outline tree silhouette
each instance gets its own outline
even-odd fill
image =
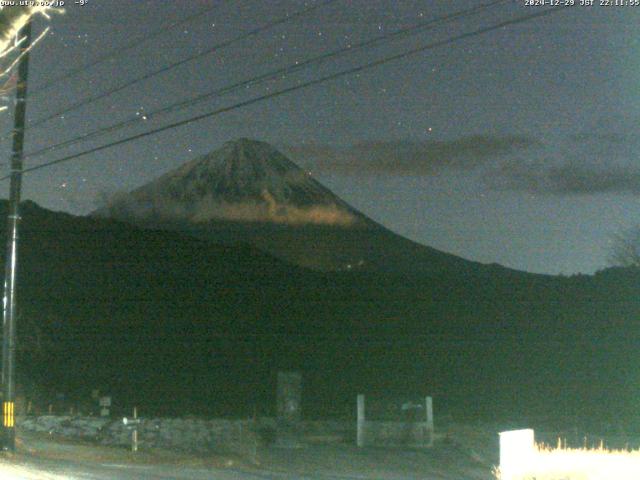
[[[640,225],[616,234],[612,236],[610,254],[609,252],[608,262],[610,266],[631,267],[640,267]]]

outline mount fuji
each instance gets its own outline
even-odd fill
[[[225,143],[220,149],[186,163],[129,193],[116,196],[92,215],[116,219],[147,228],[176,230],[223,244],[248,244],[289,263],[321,271],[362,270],[427,273],[462,271],[479,268],[480,265],[411,241],[392,232],[349,205],[268,143],[243,138]]]

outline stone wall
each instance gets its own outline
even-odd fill
[[[153,418],[140,420],[138,427],[139,447],[154,447],[199,452],[223,451],[240,453],[273,443],[278,435],[278,423],[274,418],[246,419]],[[131,430],[125,427],[121,419],[116,420],[107,418],[70,416],[46,415],[17,417],[17,430],[43,432],[64,437],[91,440],[105,445],[122,446],[130,446]],[[375,422],[367,421],[366,429],[367,445],[406,445],[415,446],[424,443],[426,423],[410,424],[395,422]],[[296,426],[295,433],[302,443],[345,443],[355,445],[356,433],[356,421],[301,421]]]
[[[269,419],[263,419],[258,422],[251,420],[237,420],[217,419],[209,420],[185,418],[158,418],[154,419],[141,419],[138,428],[139,447],[154,447],[184,450],[195,452],[226,451],[241,451],[269,441],[269,429],[274,430],[275,422]],[[131,430],[126,427],[122,421],[97,417],[80,417],[45,415],[45,416],[17,418],[17,430],[44,432],[69,438],[92,440],[105,445],[128,446],[131,441]]]
[[[364,427],[365,443],[368,446],[378,445],[383,446],[391,446],[389,445],[419,447],[430,445],[432,438],[426,422],[419,422],[411,423],[384,421],[371,421],[367,420]]]
[[[277,433],[277,421],[271,418],[233,420],[227,419],[168,418],[155,418],[153,419],[141,419],[138,428],[140,446],[168,448],[200,452],[227,450],[240,451],[274,443]],[[51,415],[17,417],[17,430],[40,432],[71,438],[91,440],[105,445],[128,446],[131,440],[131,430],[125,427],[121,419],[117,420],[107,418]],[[297,431],[301,439],[311,442],[348,442],[355,439],[355,426],[348,422],[326,421],[302,421]]]

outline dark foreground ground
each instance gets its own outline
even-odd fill
[[[134,455],[128,451],[27,433],[20,434],[17,453],[4,455],[0,460],[0,479],[19,479],[69,480],[76,479],[112,480],[147,479],[284,479],[323,479],[327,480],[382,479],[492,480],[491,468],[497,461],[497,440],[491,432],[479,433],[473,429],[468,429],[469,443],[464,445],[444,434],[433,448],[425,450],[407,450],[383,448],[358,449],[352,445],[338,444],[309,445],[299,449],[283,449],[264,447],[244,455],[214,454],[205,457],[158,450],[141,451]]]

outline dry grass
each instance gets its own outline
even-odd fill
[[[501,474],[498,469],[494,472],[497,479],[506,480],[638,480],[640,476],[640,450],[610,450],[601,445],[596,449],[563,447],[559,444],[555,449],[543,444],[537,444],[535,449],[531,466],[523,469],[524,471],[507,475]]]

